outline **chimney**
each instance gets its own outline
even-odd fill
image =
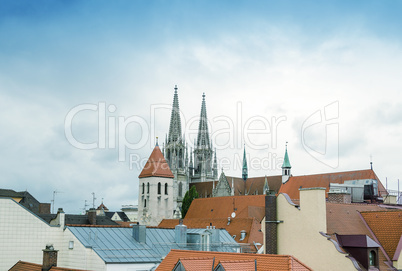
[[[58,251],[54,249],[53,245],[49,244],[48,246],[47,244],[45,249],[43,249],[43,260],[42,271],[46,271],[50,270],[53,266],[56,267],[57,267],[57,255]]]
[[[58,225],[63,228],[64,228],[65,224],[65,214],[62,208],[58,208],[56,220],[57,225]]]
[[[183,220],[181,218],[179,221],[179,224],[175,226],[175,242],[180,246],[185,246],[187,243],[187,226],[183,224]]]
[[[133,238],[138,242],[142,243],[146,243],[146,226],[144,225],[139,225],[139,222],[136,223],[138,224],[134,224],[133,227]]]
[[[220,237],[220,230],[215,227],[216,226],[211,226],[210,229],[212,233],[211,237],[212,241],[212,249],[210,250],[214,251],[217,251],[217,248],[221,246]]]
[[[275,194],[270,194],[265,196],[265,236],[266,254],[277,254],[277,222],[278,224],[277,217],[277,209],[276,198]]]
[[[96,209],[94,208],[90,208],[88,211],[87,215],[88,215],[89,224],[92,225],[96,225]]]

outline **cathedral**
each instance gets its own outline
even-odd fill
[[[197,138],[194,143],[194,150],[188,147],[182,132],[178,93],[178,89],[175,85],[169,130],[161,151],[158,142],[139,176],[139,194],[138,203],[139,219],[140,223],[153,226],[158,224],[164,218],[181,218],[181,208],[183,197],[188,190],[191,183],[213,182],[218,179],[217,158],[208,129],[208,125],[205,94],[202,95],[202,99]]]

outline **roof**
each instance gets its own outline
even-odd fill
[[[149,177],[153,176],[157,177],[174,178],[174,176],[170,169],[168,164],[161,151],[158,145],[156,145],[144,167],[139,176],[139,178]]]
[[[343,247],[353,247],[372,248],[379,247],[381,246],[372,239],[366,235],[336,235],[340,245]]]
[[[207,226],[214,226],[220,229],[226,229],[231,236],[235,236],[234,240],[240,243],[249,243],[253,244],[253,242],[259,243],[263,244],[263,234],[260,230],[262,225],[254,218],[240,218],[236,217],[232,218],[228,226],[228,218],[187,218],[183,219],[183,224],[187,226],[187,228],[204,228]],[[163,219],[158,226],[160,228],[170,228],[174,229],[179,223],[179,219]],[[244,240],[240,241],[240,233],[242,230],[246,230],[246,236]],[[253,251],[257,250],[252,244]]]
[[[18,261],[14,266],[9,269],[9,271],[42,271],[42,265],[40,264],[31,263],[22,261]],[[83,269],[76,269],[57,267],[52,267],[48,270],[53,271],[83,271]]]
[[[232,189],[232,178],[234,185],[234,196],[243,195],[245,190],[248,192],[248,195],[260,195],[264,194],[264,190],[265,178],[267,178],[268,186],[269,184],[269,189],[275,191],[277,194],[282,184],[282,175],[278,175],[274,176],[267,176],[248,178],[246,182],[241,178],[229,176],[226,176],[227,182]],[[189,187],[195,186],[200,197],[211,197],[212,195],[213,181],[203,182],[191,183]],[[218,184],[215,180],[215,186]]]
[[[243,262],[248,261],[257,261],[257,266],[258,270],[278,270],[276,271],[285,270],[311,270],[311,269],[292,256],[284,255],[257,254],[239,253],[208,252],[204,251],[187,251],[172,249],[162,262],[157,268],[156,270],[161,271],[168,270],[172,270],[179,259],[186,258],[215,258],[214,267],[215,267],[221,262],[226,263],[234,260]]]
[[[13,190],[9,189],[0,189],[0,197],[5,197],[18,198],[22,197],[21,198],[24,196],[20,193],[22,192],[17,192]]]
[[[130,221],[125,212],[119,211],[115,212],[111,211],[107,211],[105,212],[105,216],[106,216],[111,219],[113,218],[114,214],[117,214],[119,217],[121,221],[126,222],[130,222]],[[99,217],[98,215],[97,218]],[[115,222],[117,222],[116,220]]]
[[[74,235],[85,247],[93,249],[105,263],[129,263],[150,262],[157,263],[161,262],[162,257],[166,256],[171,249],[183,249],[188,250],[192,248],[199,248],[199,245],[180,247],[175,243],[175,229],[146,228],[146,243],[140,243],[133,238],[133,228],[113,227],[67,227]],[[215,246],[212,248],[222,251],[235,251],[240,247],[228,233],[226,230],[219,230],[220,242],[225,245],[219,246]],[[204,233],[208,229],[188,229],[187,234],[199,234]]]
[[[179,260],[178,265],[180,261],[180,263],[184,268],[186,271],[190,271],[207,270],[212,269],[213,264],[214,260],[213,258],[185,258]]]
[[[65,214],[65,224],[68,225],[90,225],[90,223],[87,215],[81,215]],[[96,224],[99,225],[117,225],[119,224],[113,221],[108,217],[106,216],[101,216],[97,215],[96,218]],[[58,214],[38,214],[38,216],[44,220],[49,224],[50,224],[52,220],[56,219],[57,215]]]
[[[229,196],[225,197],[205,198],[198,198],[193,200],[187,213],[185,218],[226,218],[231,217],[232,213],[235,213],[235,218],[242,218],[255,217],[259,221],[261,221],[265,215],[265,195],[250,195],[248,196]]]
[[[333,240],[338,241],[335,235],[335,233],[339,235],[366,235],[375,241],[377,241],[375,237],[366,226],[364,220],[360,214],[360,212],[375,211],[380,211],[385,209],[375,204],[358,204],[354,203],[348,204],[332,203],[326,202],[327,224],[327,232]],[[379,265],[380,269],[387,270],[388,266],[384,262],[388,260],[380,248],[379,251]]]
[[[369,211],[361,212],[361,214],[368,225],[377,238],[390,258],[392,259],[394,255],[402,235],[402,210],[382,210],[380,211]]]
[[[343,181],[350,180],[373,179],[378,180],[378,188],[381,195],[387,192],[386,190],[373,170],[369,169],[365,170],[360,170],[343,172],[329,173],[309,175],[299,176],[291,176],[288,181],[281,186],[278,193],[285,193],[293,200],[299,200],[299,189],[302,188],[323,187],[326,188],[326,192],[328,192],[330,183],[337,183],[341,184],[345,182]]]
[[[229,261],[220,261],[219,265],[223,267],[225,271],[226,270],[230,270],[235,271],[235,270],[242,271],[255,271],[256,269],[256,264],[255,260],[233,260]]]
[[[286,148],[285,155],[283,163],[282,168],[291,168],[291,166],[288,155],[287,148],[286,146]]]

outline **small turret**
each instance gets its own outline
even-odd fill
[[[288,155],[287,148],[287,141],[286,143],[286,147],[284,161],[282,167],[282,183],[286,183],[291,175],[291,167]]]

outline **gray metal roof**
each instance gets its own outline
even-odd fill
[[[175,229],[146,228],[146,243],[139,243],[132,236],[133,228],[99,227],[67,227],[85,247],[91,248],[107,263],[139,263],[152,262],[154,263],[161,262],[162,258],[168,254],[171,249],[199,250],[200,246],[196,244],[188,245],[182,247],[175,243]],[[225,252],[236,252],[239,246],[225,229],[218,229],[220,241],[219,245],[214,245],[210,250]],[[188,229],[186,234],[201,234],[209,230],[205,229]]]

